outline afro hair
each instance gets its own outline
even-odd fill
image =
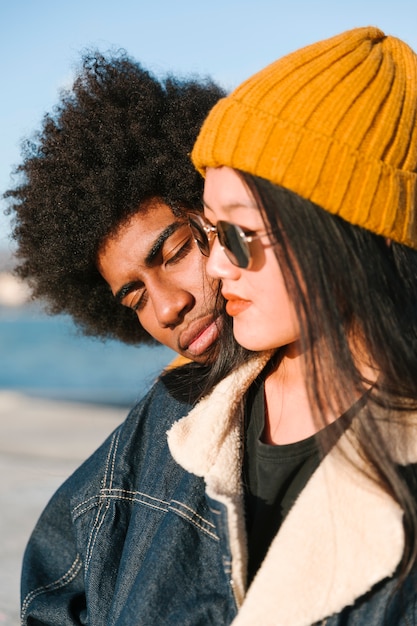
[[[7,211],[13,218],[12,236],[17,244],[15,273],[30,284],[33,298],[43,300],[50,314],[68,313],[84,334],[104,339],[109,338],[132,344],[155,342],[142,327],[135,313],[116,302],[96,267],[97,253],[102,243],[138,210],[143,201],[157,196],[175,210],[201,209],[203,180],[193,167],[189,155],[206,114],[225,92],[209,79],[178,80],[170,76],[159,80],[122,52],[106,56],[94,51],[83,56],[81,66],[71,90],[63,91],[56,107],[44,117],[41,130],[23,143],[22,162],[16,169],[17,184],[3,195],[10,201]]]

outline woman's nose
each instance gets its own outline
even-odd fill
[[[228,259],[219,241],[217,236],[213,241],[208,259],[206,265],[206,273],[213,278],[222,279],[226,278],[232,280],[236,280],[239,278],[241,270]]]

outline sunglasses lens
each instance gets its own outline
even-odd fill
[[[244,238],[243,233],[239,227],[228,222],[220,221],[217,224],[217,229],[219,241],[223,247],[230,261],[235,265],[245,270],[249,266],[250,260],[250,253],[248,245]]]
[[[219,221],[217,224],[217,234],[221,245],[230,261],[235,265],[241,268],[245,269],[249,266],[251,257],[248,245],[243,232],[239,226],[225,221]],[[189,219],[190,228],[194,239],[200,251],[203,255],[208,257],[210,254],[210,242],[204,222],[198,215]]]
[[[189,221],[190,228],[194,239],[200,251],[203,255],[208,257],[210,253],[210,249],[209,240],[207,234],[204,229],[203,224],[199,222],[198,218],[194,219],[190,218]]]

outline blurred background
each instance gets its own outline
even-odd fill
[[[4,272],[0,279],[0,297],[3,290],[7,304],[0,305],[0,405],[4,390],[12,391],[33,397],[127,408],[142,396],[164,366],[174,357],[175,353],[161,346],[128,346],[116,341],[101,341],[81,336],[68,316],[47,316],[41,306],[28,303],[24,300],[25,288],[18,284]]]
[[[357,26],[376,25],[389,34],[400,37],[417,50],[417,0],[341,0],[215,0],[203,2],[196,0],[35,0],[1,0],[0,5],[0,195],[13,184],[12,171],[19,164],[21,143],[40,128],[43,116],[57,101],[60,90],[70,86],[83,51],[97,49],[104,53],[122,49],[156,75],[172,74],[183,77],[193,74],[210,76],[228,90],[268,63],[295,49]],[[6,203],[0,198],[0,469],[3,479],[0,485],[0,625],[18,626],[20,564],[25,544],[36,519],[53,491],[126,415],[128,409],[147,389],[163,366],[171,360],[173,353],[165,348],[129,347],[117,342],[102,342],[80,336],[67,317],[47,317],[40,304],[29,304],[26,286],[13,279],[13,247],[9,236],[12,224],[5,214]]]

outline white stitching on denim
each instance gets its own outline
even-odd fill
[[[115,495],[109,494],[106,498],[113,500],[120,500],[138,503],[143,504],[148,507],[154,509],[159,510],[166,513],[168,509],[167,503],[162,501],[158,501],[166,505],[166,506],[162,507],[140,499],[141,498],[136,498],[132,496]],[[125,493],[131,493],[130,491]]]
[[[109,485],[109,488],[112,488],[112,484],[114,479],[115,467],[117,453],[119,442],[120,435],[118,434],[114,441],[114,453],[112,457],[111,469],[111,473]]]
[[[218,540],[218,537],[200,523],[197,521],[199,520],[208,526],[214,529],[215,525],[201,516],[192,508],[176,500],[170,501],[191,512],[192,516],[188,515],[164,500],[159,499],[144,493],[135,491],[129,491],[113,488],[115,489],[102,489],[107,492],[107,497],[113,499],[120,499],[128,501],[140,503],[153,508],[164,511],[171,510],[179,515],[183,518],[188,520],[210,536]],[[159,503],[165,506],[162,508],[136,496],[142,496],[142,497]]]
[[[82,566],[82,561],[80,555],[77,555],[76,558],[70,568],[65,574],[55,581],[44,586],[39,587],[27,594],[22,604],[21,617],[21,623],[24,624],[25,615],[30,604],[37,596],[60,587],[62,587],[70,583],[78,574]]]
[[[90,498],[85,501],[78,504],[71,512],[73,520],[74,521],[79,517],[87,512],[92,509],[96,508],[100,504],[100,500],[99,496],[95,496]],[[79,508],[84,505],[84,508],[81,509]]]
[[[198,518],[204,522],[209,526],[213,528],[215,528],[215,524],[214,524],[200,515],[193,509],[187,505],[181,502],[176,500],[173,500],[170,502],[175,503],[184,508],[188,510],[197,518]]]
[[[103,489],[104,494],[102,499],[113,500],[120,500],[138,503],[153,509],[167,512],[170,510],[191,523],[209,536],[218,541],[218,536],[202,525],[203,523],[212,528],[216,526],[201,516],[191,508],[176,500],[171,501],[184,509],[191,511],[192,516],[183,511],[167,502],[144,493],[119,489],[113,489]],[[90,537],[87,548],[88,557],[86,561],[86,571],[88,568],[91,560],[92,546],[95,541],[95,537],[93,540],[93,534],[97,535],[98,531],[104,520],[104,514],[99,522],[101,508],[97,515]],[[153,504],[151,501],[160,504]],[[81,515],[80,511],[77,516]]]
[[[88,544],[87,543],[85,570],[88,571],[92,556],[99,532],[104,522],[106,514],[109,509],[109,504],[110,503],[106,502],[101,504],[98,510],[96,518],[92,529],[90,533]]]
[[[99,498],[99,496],[98,495],[94,495],[84,500],[78,504],[72,509],[72,513],[74,513],[78,510],[77,509],[91,501],[93,501],[97,502]]]
[[[114,498],[117,497],[117,493],[124,494],[128,494],[131,496],[142,496],[149,499],[163,504],[168,508],[169,502],[160,499],[142,492],[129,490],[125,490],[120,488],[103,488],[101,492],[107,492],[107,496]]]
[[[219,539],[216,534],[213,533],[206,528],[199,524],[195,519],[178,509],[171,507],[170,506],[170,510],[174,511],[181,517],[189,521],[203,532],[217,541],[219,541]]]
[[[96,534],[101,525],[99,521],[100,516],[104,508],[104,512],[105,514],[106,507],[105,503],[101,502],[98,508],[97,513],[95,517],[93,525],[90,531],[88,540],[86,548],[86,564],[85,562],[86,571],[88,570],[88,566],[91,559],[91,554],[92,548],[95,542],[93,538]]]
[[[103,478],[102,487],[105,488],[107,484],[107,477],[110,465],[112,466],[110,484],[113,479],[114,475],[114,466],[116,453],[118,445],[118,441],[120,436],[120,431],[117,431],[113,437],[111,443],[110,449],[106,459],[106,464]]]
[[[109,509],[109,503],[101,499],[101,502],[98,508],[96,517],[92,528],[89,534],[86,550],[86,555],[85,570],[88,571],[98,534],[103,524],[106,514]],[[107,476],[110,465],[111,467],[110,485],[114,477],[115,458],[117,451],[120,432],[118,430],[112,439],[112,442],[106,461],[105,473],[104,473],[102,486],[104,487],[107,482]]]
[[[221,515],[221,512],[217,509],[210,507],[210,510],[213,514],[217,516]]]
[[[85,570],[88,571],[98,534],[104,522],[106,514],[109,509],[109,501],[116,499],[140,503],[154,509],[167,512],[169,510],[174,512],[191,523],[209,536],[218,541],[217,536],[197,521],[199,520],[211,528],[215,528],[214,524],[206,520],[195,511],[186,505],[178,501],[174,500],[172,502],[185,509],[187,509],[192,513],[192,517],[184,512],[174,507],[167,502],[141,492],[128,491],[112,487],[115,473],[115,467],[120,434],[120,429],[113,436],[107,458],[104,473],[101,485],[100,496],[97,513],[87,541]],[[84,513],[94,508],[97,504],[97,495],[78,504],[72,511],[74,521]],[[152,501],[159,503],[162,507],[152,503]],[[136,496],[140,496],[148,500],[142,500]]]

